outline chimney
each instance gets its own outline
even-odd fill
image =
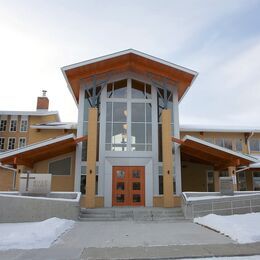
[[[46,95],[47,91],[46,90],[42,90],[42,96],[37,98],[37,110],[48,110],[49,106],[49,100],[47,96]]]

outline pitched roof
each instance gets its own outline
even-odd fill
[[[151,73],[151,74],[171,80],[177,83],[179,99],[181,99],[194,81],[198,74],[197,72],[189,69],[144,53],[133,49],[129,49],[108,55],[62,67],[61,69],[67,83],[70,91],[77,104],[79,100],[80,79],[88,79],[94,75],[98,76],[107,73],[116,72],[133,71],[138,73],[147,74]]]

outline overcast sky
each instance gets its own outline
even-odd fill
[[[125,1],[89,1],[41,0],[24,1],[0,0],[0,110],[34,110],[36,105],[36,97],[41,94],[41,89],[47,89],[50,102],[50,110],[59,110],[62,121],[77,121],[77,108],[68,90],[60,69],[63,66],[130,48],[138,50],[197,71],[199,75],[191,88],[182,101],[180,107],[180,122],[186,124],[235,125],[260,126],[260,0],[224,0],[150,1],[133,0]]]

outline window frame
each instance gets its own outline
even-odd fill
[[[52,174],[52,176],[57,176],[57,177],[61,176],[65,177],[63,176],[72,176],[72,156],[68,156],[61,158],[57,158],[52,160],[48,162],[48,173]],[[70,173],[68,174],[54,174],[50,172],[50,164],[53,163],[54,163],[58,161],[64,160],[66,159],[70,159]]]
[[[0,122],[0,132],[5,132],[7,129],[7,119],[1,119]],[[2,122],[4,122],[6,123],[2,125]],[[3,130],[2,128],[3,126]]]
[[[14,150],[16,145],[16,137],[9,137],[8,140],[7,146],[7,150]],[[10,149],[12,148],[9,148],[10,140],[13,139],[14,141],[13,146],[14,144],[14,148]]]
[[[260,152],[260,139],[258,138],[253,138],[249,140],[250,153],[251,152]],[[258,150],[256,150],[252,149],[251,142],[252,141],[257,141]]]
[[[28,119],[21,119],[20,122],[20,132],[27,132],[28,130]],[[23,122],[26,122],[26,128],[27,129],[23,130],[24,124],[23,126]]]
[[[0,153],[2,151],[5,151],[5,137],[0,137]],[[3,146],[3,148],[1,148],[2,144]],[[3,141],[2,143],[1,141],[2,139]]]
[[[9,128],[9,132],[17,132],[17,119],[11,119],[10,122]],[[13,126],[12,123],[15,122],[15,130],[12,130]]]
[[[25,137],[19,137],[18,144],[18,148],[21,148],[26,146],[27,144],[27,138]],[[20,146],[20,144],[21,140],[25,140],[24,144],[25,143],[23,146]]]

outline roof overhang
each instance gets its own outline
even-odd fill
[[[74,134],[67,135],[51,139],[41,142],[37,143],[21,148],[5,152],[0,155],[0,161],[2,164],[13,165],[24,165],[32,168],[34,163],[41,161],[58,156],[64,154],[75,151],[77,143],[81,142],[87,139],[87,136],[79,138],[75,138]]]
[[[252,163],[258,162],[256,158],[224,148],[197,138],[187,135],[181,140],[174,138],[171,139],[175,142],[180,144],[182,159],[184,160],[210,165],[217,169],[224,169],[230,166],[236,166],[234,167],[243,166],[248,166]]]
[[[144,75],[154,75],[157,77],[167,79],[176,82],[178,89],[178,94],[179,100],[182,98],[194,81],[198,74],[197,72],[149,55],[132,49],[127,50],[108,55],[93,59],[70,65],[61,68],[63,74],[68,85],[70,91],[77,105],[79,101],[80,79],[88,79],[95,75],[98,79],[98,77],[107,73],[119,73],[127,71],[131,71],[136,73],[140,73]]]

